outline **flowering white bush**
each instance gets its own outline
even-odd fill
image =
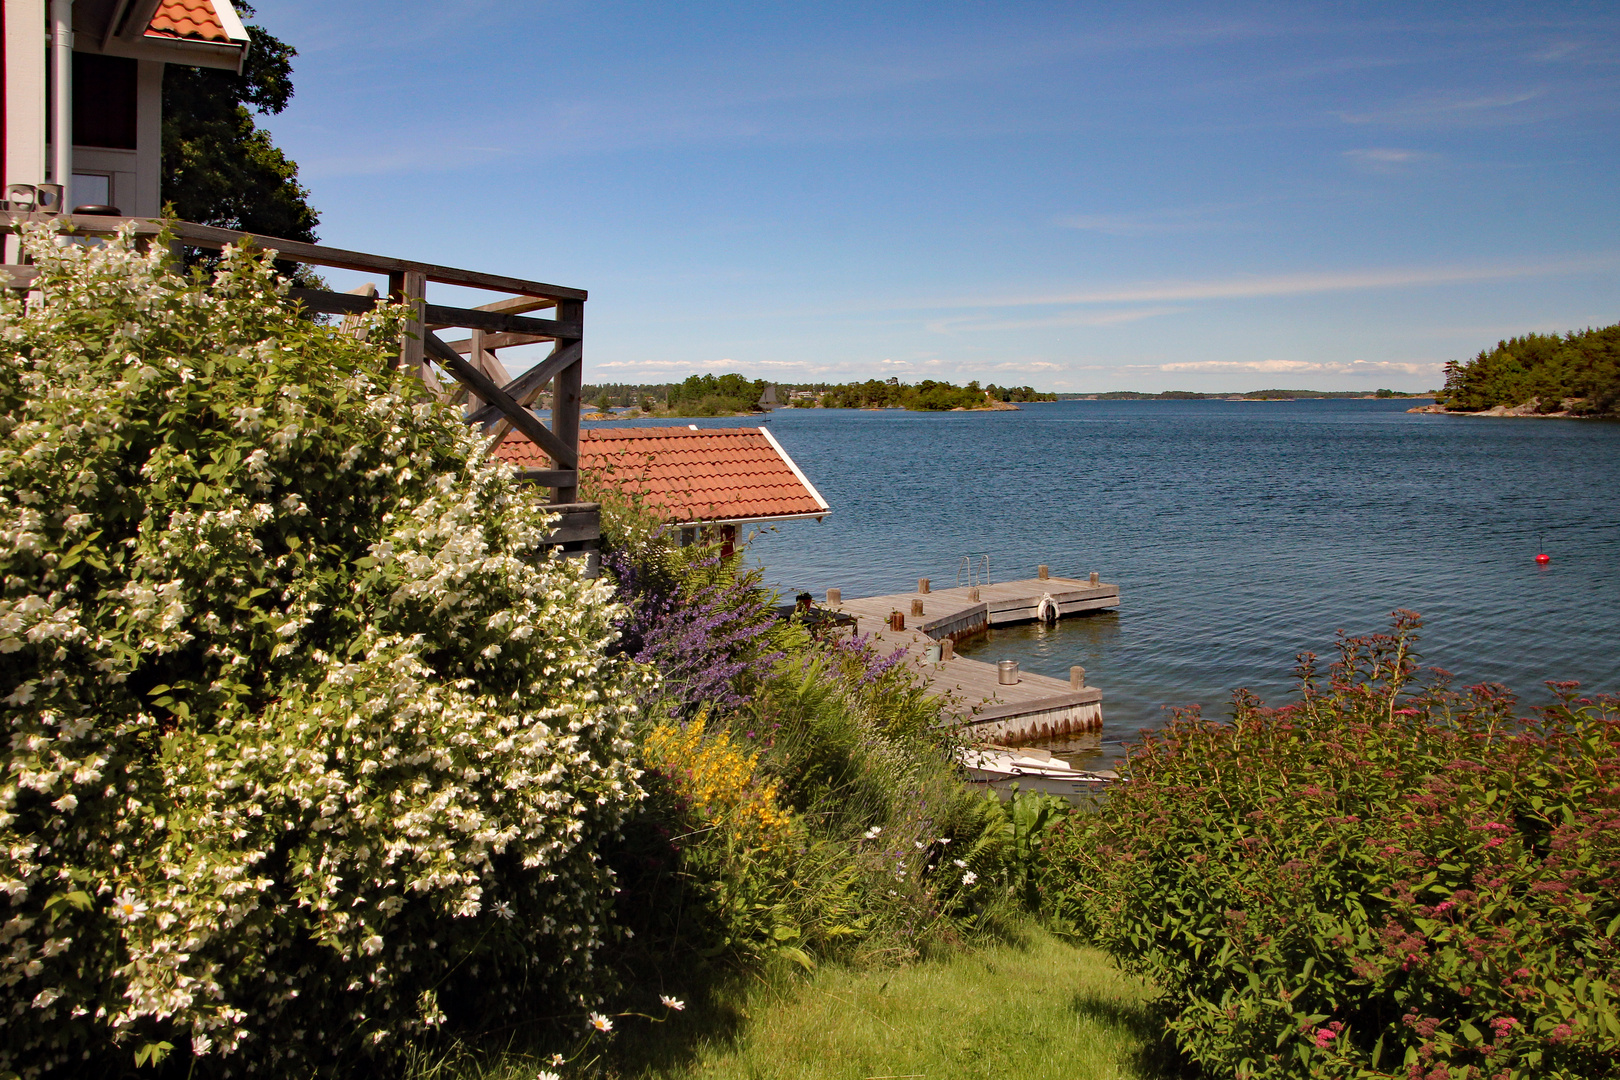
[[[228,250],[213,280],[182,278],[128,240],[80,247],[39,228],[28,235],[43,301],[0,300],[0,718],[8,739],[0,788],[0,885],[10,904],[0,911],[0,1074],[152,1063],[173,1049],[238,1073],[314,1065],[443,1023],[447,1014],[505,1012],[539,1000],[595,1004],[593,954],[604,938],[612,881],[596,852],[640,793],[627,757],[631,667],[605,658],[614,634],[609,589],[541,553],[548,522],[538,498],[480,455],[474,434],[387,361],[401,313],[384,309],[366,324],[366,340],[341,335],[288,310],[266,254]]]

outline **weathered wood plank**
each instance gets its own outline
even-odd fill
[[[503,333],[480,331],[483,335],[483,347],[486,351],[556,340],[542,335],[513,333]],[[471,338],[446,341],[449,347],[464,355],[469,354],[471,347]],[[430,325],[428,329],[438,331],[446,327]]]
[[[537,319],[524,316],[429,304],[424,308],[424,321],[439,328],[458,327],[498,332],[528,333],[543,339],[579,339],[582,335],[582,327],[578,321],[558,319]]]
[[[582,342],[574,341],[558,349],[535,366],[502,388],[518,402],[528,405],[533,399],[558,373],[580,361],[582,354]],[[499,418],[491,407],[487,406],[468,417],[470,423],[481,424],[487,427]],[[558,412],[554,406],[553,413]]]
[[[471,391],[498,408],[506,420],[532,440],[563,469],[578,469],[577,428],[570,443],[545,427],[535,415],[516,401],[483,373],[430,332],[424,331],[423,338],[427,351]]]
[[[552,413],[555,435],[565,444],[577,448],[580,434],[580,416],[582,401],[582,352],[575,352],[573,361],[560,369],[555,378]],[[570,323],[581,327],[580,333],[575,335],[576,339],[582,336],[583,301],[560,300],[555,311],[559,325]],[[578,488],[559,487],[553,490],[555,501],[560,503],[573,502],[578,496]],[[558,463],[565,466],[577,468],[577,453],[574,460]]]
[[[564,486],[577,486],[577,470],[567,470],[528,468],[518,470],[515,479],[520,482],[532,483],[549,488]]]

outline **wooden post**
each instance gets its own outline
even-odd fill
[[[1100,577],[1098,572],[1091,572],[1089,576],[1089,584],[1096,587],[1100,582]]]
[[[954,656],[954,639],[948,636],[942,639],[942,660],[951,660]]]
[[[930,579],[925,577],[918,579],[918,586],[917,591],[921,594],[928,594],[930,591]]]
[[[968,598],[970,602],[976,603],[980,602],[980,592],[979,587],[973,586],[968,589]]]
[[[836,608],[841,605],[841,588],[831,588],[826,591],[826,602],[827,606]]]
[[[915,599],[911,601],[911,615],[918,618],[924,614],[923,600],[919,599]]]
[[[421,308],[425,295],[426,277],[420,271],[404,271],[390,274],[390,293],[394,298],[414,302],[417,315],[405,323],[403,330],[400,361],[406,370],[420,378],[424,372],[425,349],[424,340],[425,327],[421,315]]]
[[[900,631],[905,629],[905,618],[904,614],[898,611],[892,611],[889,617],[889,626],[892,631]]]
[[[1072,690],[1077,690],[1085,687],[1085,670],[1083,666],[1071,666],[1070,673],[1070,684]]]
[[[580,420],[582,377],[582,351],[581,356],[557,374],[552,406],[552,431],[565,443],[578,449],[580,439]],[[556,315],[557,321],[583,323],[583,301],[562,300],[557,303]],[[574,486],[553,488],[553,501],[557,503],[570,503],[578,500],[577,472]]]
[[[1038,580],[1049,580],[1049,567],[1044,564],[1038,565]]]
[[[484,333],[482,329],[474,328],[469,331],[468,356],[469,361],[474,367],[491,375],[485,360]],[[482,408],[485,403],[475,395],[469,393],[465,412],[470,415]],[[503,384],[510,380],[496,379],[497,384]]]

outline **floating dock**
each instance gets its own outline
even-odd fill
[[[1054,619],[1120,606],[1119,589],[1093,575],[1087,580],[1047,576],[1009,582],[933,590],[924,578],[915,592],[844,600],[838,590],[829,590],[826,608],[856,618],[855,632],[872,636],[874,645],[884,653],[904,649],[913,668],[945,702],[972,740],[1005,743],[1067,736],[1101,730],[1101,689],[1086,685],[1083,669],[1074,668],[1068,681],[1020,671],[1014,684],[1002,684],[997,664],[953,655],[955,642],[1000,625]],[[891,617],[897,613],[903,618],[904,629],[892,628]],[[940,646],[941,659],[929,661],[930,646]]]

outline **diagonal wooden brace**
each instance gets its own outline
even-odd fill
[[[518,402],[526,404],[561,371],[580,360],[583,345],[577,340],[556,350],[538,364],[506,385],[503,390]],[[487,405],[468,417],[469,422],[487,427],[501,418],[505,414],[492,405]]]
[[[561,469],[572,470],[578,467],[578,448],[570,446],[542,424],[539,418],[432,332],[423,330],[423,343],[427,352],[469,390],[484,400],[515,428],[527,436],[553,459]]]

